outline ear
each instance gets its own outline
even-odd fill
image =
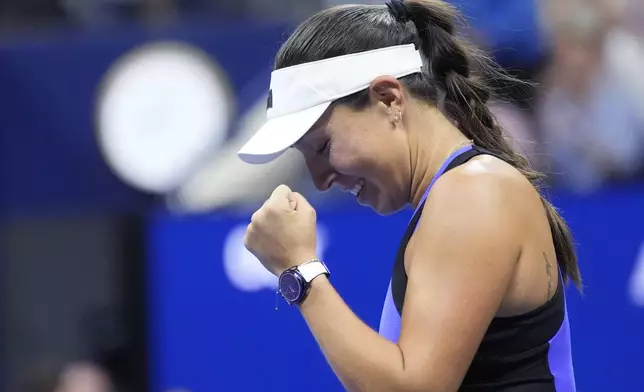
[[[404,109],[405,99],[404,90],[402,85],[399,80],[392,76],[380,76],[372,81],[369,88],[370,101],[385,113],[397,113],[402,114]]]

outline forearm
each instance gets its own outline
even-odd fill
[[[351,392],[376,392],[381,391],[394,392],[402,390],[403,370],[403,355],[398,345],[383,338],[358,318],[345,303],[325,276],[320,276],[313,281],[309,295],[300,308],[303,315],[330,365],[347,390]]]

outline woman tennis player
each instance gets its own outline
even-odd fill
[[[298,306],[335,373],[348,391],[380,392],[509,391],[515,392],[576,391],[563,286],[567,281],[582,284],[570,233],[564,221],[537,190],[541,175],[530,169],[525,159],[513,152],[486,105],[491,93],[478,75],[495,73],[486,60],[454,35],[457,12],[443,1],[392,1],[385,6],[357,5],[337,7],[316,14],[301,25],[279,51],[270,85],[266,125],[239,151],[240,158],[255,165],[270,161],[292,146],[302,152],[317,188],[323,191],[335,185],[356,195],[359,202],[382,214],[395,213],[410,204],[416,209],[394,262],[390,286],[385,300],[379,332],[373,331],[354,314],[334,289],[326,265],[316,258],[316,213],[303,196],[280,185],[252,218],[246,234],[246,246],[279,280],[279,290],[287,301]],[[354,276],[357,284],[364,276]]]

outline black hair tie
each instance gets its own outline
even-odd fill
[[[406,23],[410,20],[410,16],[408,12],[407,8],[402,0],[390,0],[385,3],[390,12],[398,22]]]

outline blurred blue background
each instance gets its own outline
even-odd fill
[[[288,154],[266,168],[241,164],[234,152],[262,122],[273,55],[295,25],[313,12],[341,1],[94,0],[90,1],[1,0],[0,7],[0,218],[2,238],[0,265],[2,272],[0,387],[6,391],[71,391],[75,379],[88,382],[86,391],[274,391],[305,387],[311,391],[341,391],[339,386],[298,312],[275,297],[275,282],[243,248],[242,233],[250,215],[280,182],[304,192],[318,210],[321,253],[333,272],[333,284],[361,318],[376,328],[395,252],[410,210],[386,219],[356,205],[351,196],[315,193],[298,156]],[[571,226],[577,242],[585,287],[583,296],[571,288],[568,293],[575,365],[579,391],[644,391],[644,105],[644,8],[639,1],[577,0],[462,0],[454,1],[474,27],[466,32],[515,76],[539,83],[533,88],[505,86],[507,100],[490,103],[497,116],[535,166],[549,175],[551,197]],[[359,282],[353,277],[367,265],[373,273]],[[72,381],[61,388],[60,375]]]

